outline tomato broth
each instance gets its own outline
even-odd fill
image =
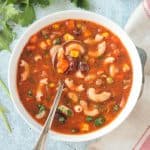
[[[83,134],[91,132],[101,128],[113,121],[125,106],[129,95],[132,84],[132,67],[130,59],[126,49],[120,39],[116,35],[106,28],[98,24],[84,20],[78,20],[68,19],[70,20],[65,20],[51,24],[42,29],[30,37],[23,50],[18,63],[17,80],[18,94],[19,92],[20,99],[26,109],[33,118],[39,123],[43,125],[50,109],[58,86],[58,81],[60,80],[64,81],[65,85],[53,122],[52,126],[52,130],[62,133],[69,134]]]

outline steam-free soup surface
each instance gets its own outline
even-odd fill
[[[24,106],[31,116],[39,123],[43,125],[53,102],[54,96],[55,96],[59,80],[63,80],[65,84],[64,90],[52,125],[52,130],[67,134],[82,134],[94,131],[101,128],[114,120],[124,107],[127,101],[130,91],[132,83],[132,68],[129,56],[125,48],[122,43],[116,35],[104,27],[89,21],[79,20],[64,20],[47,26],[36,33],[28,40],[23,50],[18,63],[17,84],[19,96]]]

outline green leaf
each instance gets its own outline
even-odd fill
[[[105,120],[106,119],[102,116],[98,117],[100,118],[96,118],[94,122],[95,126],[100,126],[104,124]]]
[[[30,0],[30,4],[39,5],[43,7],[44,7],[48,6],[51,2],[53,0]]]
[[[10,94],[8,89],[5,83],[0,79],[0,85],[2,88],[6,93],[9,98],[10,96]]]
[[[5,114],[7,112],[5,108],[0,104],[0,116],[3,121],[6,128],[10,133],[12,131],[9,123],[7,118]]]
[[[72,4],[73,3],[78,7],[86,9],[89,9],[89,4],[88,0],[71,0]]]
[[[93,121],[93,117],[89,116],[87,116],[86,119],[87,122],[92,122]]]
[[[117,110],[118,112],[120,108],[118,104],[115,104],[113,107],[113,111],[117,112]]]
[[[18,0],[7,0],[7,4],[14,3],[18,2],[16,1]]]
[[[25,10],[21,13],[20,13],[18,21],[18,23],[22,25],[22,26],[26,26],[32,23],[35,19],[36,18],[34,9],[31,5],[27,5],[24,9]]]
[[[18,16],[20,11],[15,8],[14,5],[15,4],[10,4],[6,5],[2,5],[1,9],[0,12],[1,10],[1,15],[3,19],[3,21],[7,22],[8,21],[12,21],[16,22],[16,20]]]
[[[14,38],[14,32],[13,34],[12,30],[9,25],[3,22],[0,22],[0,27],[2,27],[2,29],[0,31],[0,50],[5,50],[3,49],[8,50],[10,50],[9,46],[12,41]]]

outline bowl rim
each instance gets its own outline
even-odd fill
[[[28,28],[23,34],[17,43],[12,52],[12,54],[9,62],[8,79],[8,84],[12,101],[14,105],[18,112],[21,116],[31,127],[37,131],[41,131],[41,125],[38,124],[30,115],[26,110],[18,96],[16,81],[16,76],[18,60],[22,51],[23,48],[26,43],[31,35],[32,35],[47,25],[51,24],[55,22],[67,19],[75,19],[88,20],[96,23],[102,25],[107,28],[113,33],[118,36],[127,50],[131,60],[133,72],[133,80],[132,85],[128,99],[126,105],[116,118],[110,123],[102,128],[95,131],[89,133],[76,135],[68,134],[64,134],[50,130],[49,132],[52,138],[63,141],[77,142],[86,141],[98,138],[103,136],[107,134],[116,128],[126,119],[133,109],[136,103],[140,93],[142,85],[142,66],[141,61],[139,55],[135,46],[123,29],[122,29],[116,24],[112,21],[105,17],[95,13],[83,10],[66,10],[64,11],[60,11],[46,16],[36,21],[31,25]],[[19,44],[22,43],[24,44]]]

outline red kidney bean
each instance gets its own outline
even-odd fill
[[[83,61],[80,61],[79,64],[78,69],[82,72],[88,72],[89,70],[89,64],[88,66],[87,62]]]

